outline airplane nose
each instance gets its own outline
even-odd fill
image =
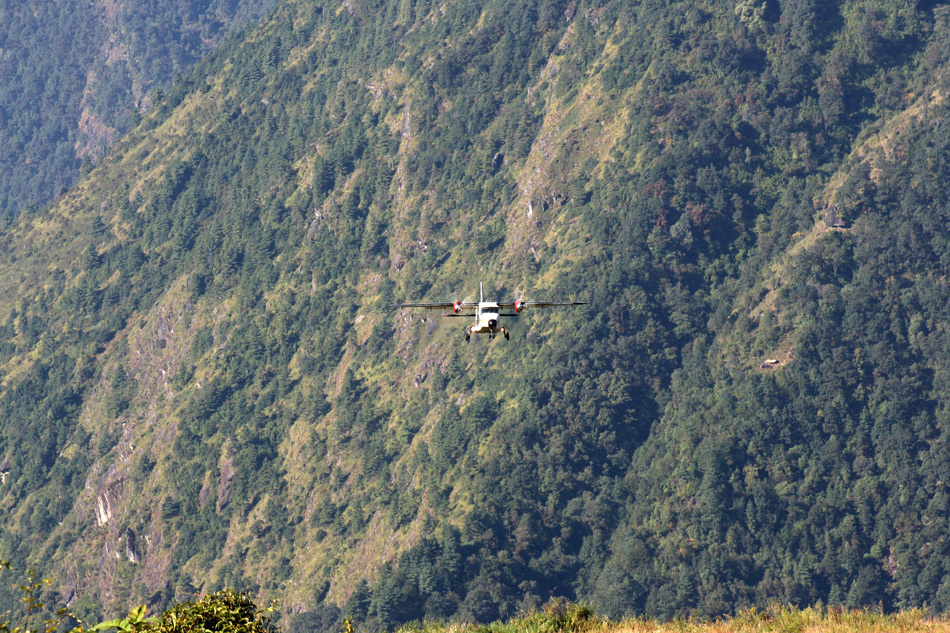
[[[493,319],[490,319],[488,322],[490,328],[495,328],[497,325],[497,320]]]

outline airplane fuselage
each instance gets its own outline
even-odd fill
[[[502,333],[507,340],[509,337],[508,329],[500,324],[500,306],[495,302],[487,302],[481,301],[476,305],[475,314],[475,322],[466,328],[466,340],[468,340],[471,334],[488,334],[490,338],[494,338],[495,334]]]
[[[499,324],[500,320],[499,315],[500,309],[497,303],[480,302],[476,310],[476,317],[475,322],[470,328],[471,333],[496,333],[501,331]]]

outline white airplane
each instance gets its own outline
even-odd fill
[[[445,314],[446,317],[474,317],[474,323],[465,328],[465,339],[468,343],[472,334],[488,334],[491,340],[500,332],[508,341],[511,330],[500,324],[500,317],[514,318],[519,316],[522,310],[529,308],[538,308],[585,305],[589,302],[578,302],[528,301],[488,302],[484,301],[483,287],[480,282],[480,300],[476,302],[465,302],[459,301],[435,303],[412,303],[394,304],[389,307],[400,308],[451,309],[452,313]],[[504,310],[513,310],[513,312],[501,312]]]

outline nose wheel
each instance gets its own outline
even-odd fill
[[[506,340],[510,340],[510,331],[506,327],[502,327],[499,331],[503,334]],[[465,332],[465,341],[466,343],[470,342],[472,330],[470,328],[466,328],[464,332]],[[489,340],[492,340],[496,338],[498,332],[489,332],[488,335]]]

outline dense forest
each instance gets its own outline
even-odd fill
[[[157,608],[227,586],[282,599],[285,631],[332,630],[345,617],[371,630],[427,618],[484,622],[536,609],[553,597],[584,601],[606,615],[714,616],[769,603],[950,609],[950,427],[950,283],[947,100],[950,89],[950,9],[945,2],[865,0],[673,0],[639,3],[626,0],[342,1],[281,0],[265,21],[226,41],[159,97],[137,125],[50,207],[7,220],[0,249],[0,556],[61,578],[54,590],[81,615],[144,601]],[[590,306],[520,316],[510,341],[464,340],[459,320],[388,308],[397,301],[472,299],[480,280],[499,299],[577,298]]]
[[[223,40],[227,34],[263,17],[276,1],[224,0],[99,0],[94,2],[75,0],[0,0],[0,183],[0,216],[12,215],[29,206],[41,207],[75,183],[84,164],[87,169],[149,109],[155,90],[167,89],[175,78],[187,73],[198,59]]]

